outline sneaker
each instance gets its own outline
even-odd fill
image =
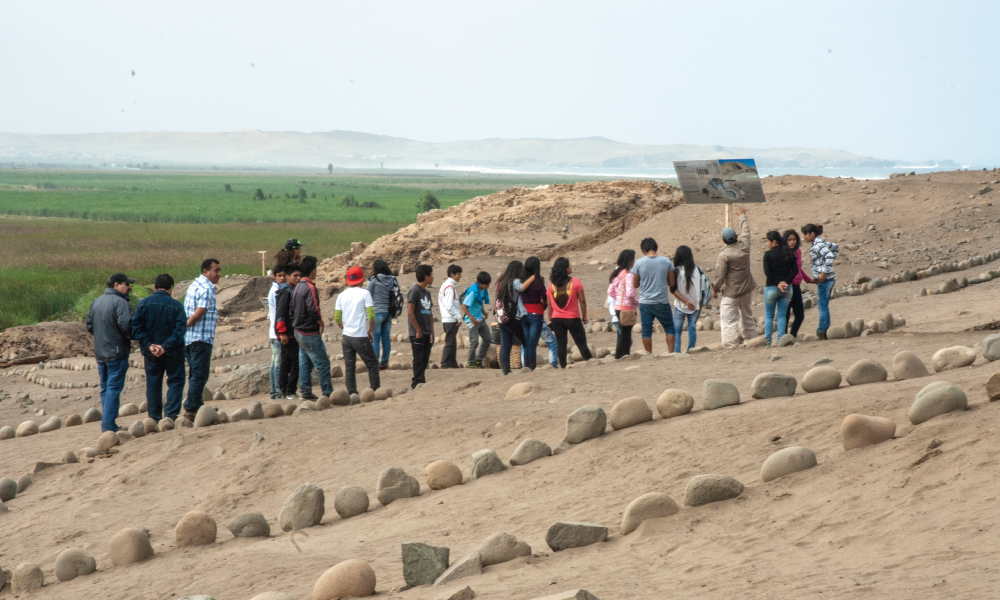
[[[298,399],[303,400],[318,400],[319,398],[315,394],[309,393],[304,394],[300,393],[298,396]]]
[[[185,412],[183,416],[186,419],[192,422],[195,420],[196,414],[197,413]]]
[[[386,364],[380,364],[379,366],[379,370],[382,371],[387,371],[389,370],[389,366]]]
[[[770,348],[771,347],[771,343],[772,342],[768,341],[766,343],[766,348]]]
[[[816,334],[820,341],[821,340],[827,340],[827,336],[826,331],[817,331]]]
[[[472,361],[467,364],[466,368],[475,369],[477,369],[482,368],[481,363],[477,361]]]
[[[283,398],[290,400],[295,400],[297,399],[297,395],[293,393],[289,393]]]

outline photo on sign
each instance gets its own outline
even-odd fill
[[[754,158],[745,159],[729,159],[682,161],[674,161],[674,167],[687,204],[706,203],[722,203],[726,204],[759,203],[766,202]]]

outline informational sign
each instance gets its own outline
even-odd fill
[[[754,159],[719,159],[709,160],[673,161],[673,163],[686,203],[695,204],[715,203],[722,204],[762,203],[766,201]]]

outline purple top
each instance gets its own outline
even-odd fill
[[[800,248],[796,247],[795,251],[796,262],[798,267],[798,271],[792,281],[792,285],[800,285],[806,276],[806,275],[802,268],[802,257]]]

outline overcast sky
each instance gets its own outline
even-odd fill
[[[684,143],[752,147],[828,147],[890,159],[949,159],[984,165],[1000,164],[1000,2],[994,1],[681,2],[573,1],[435,2],[398,1],[314,2],[271,1],[63,2],[0,0],[5,26],[0,41],[0,130],[21,133],[76,133],[114,131],[351,130],[431,141],[528,137],[561,138],[601,136],[624,142],[659,144]]]

